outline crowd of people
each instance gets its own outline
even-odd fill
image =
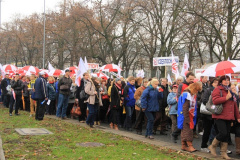
[[[72,117],[71,114],[73,108],[79,107],[80,113],[77,118],[80,122],[84,122],[92,128],[96,125],[103,123],[108,123],[110,128],[116,130],[123,128],[128,131],[136,130],[136,134],[142,135],[144,126],[146,128],[145,137],[150,139],[154,139],[154,134],[167,135],[167,130],[171,129],[172,142],[177,143],[178,136],[181,138],[182,150],[190,152],[196,151],[192,143],[194,138],[198,138],[199,134],[202,134],[201,151],[208,152],[217,157],[216,148],[220,145],[221,156],[226,159],[231,159],[227,154],[232,152],[227,149],[229,143],[232,143],[230,134],[235,133],[236,154],[240,155],[240,118],[239,109],[240,95],[238,91],[240,87],[235,85],[230,82],[230,78],[226,75],[217,78],[203,76],[197,80],[193,72],[186,73],[185,77],[179,77],[171,84],[166,77],[159,80],[155,77],[149,79],[129,76],[126,80],[123,77],[114,79],[110,78],[107,80],[96,77],[92,77],[88,72],[84,73],[79,86],[75,83],[75,76],[70,77],[70,70],[65,70],[65,75],[58,77],[46,77],[44,72],[39,72],[37,76],[33,73],[30,77],[16,74],[14,78],[10,79],[7,73],[1,81],[1,98],[3,105],[9,109],[9,115],[13,117],[13,110],[15,110],[15,115],[19,117],[19,110],[30,111],[30,117],[35,116],[35,120],[43,120],[44,115],[55,115],[60,119],[65,120]],[[222,105],[223,111],[219,114],[212,113],[208,114],[201,112],[201,107],[207,104],[211,100],[214,105]]]

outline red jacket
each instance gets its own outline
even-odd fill
[[[217,105],[218,104],[223,104],[223,109],[222,113],[218,115],[214,114],[212,114],[212,118],[218,119],[229,120],[233,120],[240,119],[240,116],[238,108],[237,103],[231,100],[226,100],[226,97],[228,93],[228,89],[227,91],[223,86],[218,86],[213,90],[212,95],[213,104]],[[222,98],[220,94],[220,93],[220,89],[222,92]]]

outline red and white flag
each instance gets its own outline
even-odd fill
[[[184,61],[181,73],[181,75],[185,77],[185,72],[188,71],[189,67],[189,64],[187,54],[185,53]]]
[[[81,78],[82,78],[84,73],[88,71],[87,70],[84,62],[82,58],[80,58],[79,65],[78,66],[78,70],[76,76],[75,82],[79,87],[81,84]]]
[[[178,68],[178,66],[173,55],[173,51],[172,54],[172,73],[176,75],[175,76],[176,80],[179,75]]]

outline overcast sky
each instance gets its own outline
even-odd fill
[[[44,9],[44,0],[0,0],[1,1],[2,1],[1,7],[2,9],[1,13],[2,15],[2,23],[11,21],[14,17],[14,15],[19,14],[26,16],[26,15],[30,15],[35,12],[39,13],[43,13]],[[56,10],[56,6],[61,2],[63,2],[63,0],[45,0],[46,6],[46,11],[49,10]]]

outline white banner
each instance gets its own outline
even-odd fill
[[[99,69],[99,64],[97,63],[88,63],[88,69]]]
[[[205,70],[206,69],[195,69],[195,75],[199,74],[198,73],[202,74]]]
[[[172,57],[156,57],[154,58],[153,59],[153,66],[172,66]],[[179,62],[179,58],[180,57],[176,56],[174,57],[177,64],[178,66]]]

